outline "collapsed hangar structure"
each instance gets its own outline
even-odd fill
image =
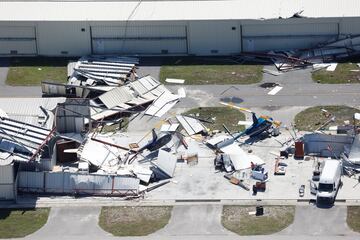
[[[166,55],[231,55],[246,52],[277,50],[287,50],[313,47],[320,43],[337,39],[350,35],[355,36],[360,34],[360,2],[356,0],[341,1],[335,0],[264,0],[186,1],[127,0],[113,1],[33,1],[0,2],[0,55],[14,56],[19,55],[50,56],[78,56],[90,54]]]

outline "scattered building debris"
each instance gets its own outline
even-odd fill
[[[308,190],[303,183],[292,183],[296,187],[292,193],[305,198],[308,191],[318,195],[324,189],[319,183],[326,157],[341,161],[345,173],[352,178],[358,177],[360,170],[360,145],[359,130],[356,125],[356,119],[360,119],[359,114],[344,122],[345,126],[339,126],[330,135],[325,127],[333,118],[332,114],[325,110],[321,110],[328,119],[314,132],[299,133],[288,127],[281,128],[281,123],[268,116],[257,117],[256,113],[248,109],[222,102],[223,105],[249,113],[251,121],[239,121],[238,125],[247,125],[246,130],[233,133],[224,125],[224,131],[218,128],[210,133],[203,123],[212,124],[218,120],[197,115],[191,116],[170,114],[162,118],[176,103],[186,96],[185,89],[181,88],[174,94],[152,76],[137,77],[136,72],[137,59],[109,56],[89,56],[69,65],[69,82],[65,84],[43,82],[42,87],[43,94],[49,96],[63,96],[68,98],[44,98],[29,107],[25,102],[34,100],[21,100],[22,106],[17,109],[7,100],[0,102],[0,165],[14,166],[14,162],[21,164],[18,174],[18,188],[20,192],[30,192],[49,194],[86,194],[104,196],[116,196],[132,199],[142,197],[149,192],[171,182],[181,184],[178,172],[189,171],[189,176],[204,168],[204,156],[214,162],[215,169],[231,183],[229,187],[250,192],[251,187],[253,195],[267,194],[271,189],[271,179],[289,178],[294,165],[291,161],[296,159],[296,164],[313,162],[311,182]],[[278,76],[285,71],[311,66],[315,69],[325,69],[335,72],[336,66],[335,60],[342,57],[344,53],[340,42],[334,42],[314,49],[298,52],[272,52],[268,54],[248,54],[256,57],[272,59],[279,72],[264,69],[264,72]],[[127,118],[130,123],[138,116],[145,121],[157,117],[161,118],[160,124],[155,124],[146,132],[126,131],[123,124]],[[268,95],[275,95],[283,89],[279,84],[267,82],[259,86],[269,89]],[[262,153],[257,145],[268,145],[269,142],[277,144],[268,152]],[[177,79],[166,79],[170,83],[183,84],[185,80]],[[267,153],[275,156],[275,161],[269,161]],[[109,132],[103,131],[105,126],[114,126]],[[225,98],[230,102],[240,98]],[[168,185],[163,188],[167,191],[172,185]],[[320,49],[324,56],[319,56]],[[348,51],[349,57],[354,52]],[[29,115],[23,108],[28,108]]]
[[[125,84],[128,80],[134,80],[136,77],[136,64],[138,64],[138,59],[134,58],[130,58],[111,56],[107,57],[97,56],[81,57],[77,63],[73,65],[73,73],[69,79],[70,84],[79,86],[86,85],[102,85],[117,86]]]
[[[162,171],[167,175],[170,177],[172,177],[174,176],[177,160],[176,156],[164,150],[159,150],[159,154],[155,163],[154,161],[154,164]]]
[[[178,115],[177,114],[176,118],[185,130],[190,136],[199,133],[206,133],[207,131],[205,126],[198,120],[194,118],[186,116]]]
[[[263,69],[262,72],[275,76],[278,76],[282,74],[282,72],[272,70],[268,69]]]
[[[185,80],[183,79],[179,79],[167,78],[166,77],[165,82],[169,83],[178,84],[184,84]]]

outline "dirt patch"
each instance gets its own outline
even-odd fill
[[[164,227],[168,222],[170,218],[171,214],[172,207],[103,207],[99,219],[99,225],[106,231],[111,233],[115,236],[144,236],[152,233]]]
[[[222,223],[225,228],[240,235],[261,235],[272,234],[281,231],[292,223],[294,219],[295,207],[291,206],[264,206],[264,215],[262,216],[249,215],[249,212],[255,211],[255,206],[224,206],[223,210],[222,219]]]

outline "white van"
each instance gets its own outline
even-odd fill
[[[334,203],[337,192],[341,184],[342,167],[340,161],[336,160],[326,160],[322,171],[320,177],[317,194],[317,203],[327,202],[330,203]]]

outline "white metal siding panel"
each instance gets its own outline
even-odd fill
[[[270,24],[262,23],[264,24],[248,25],[243,25],[242,30],[243,37],[256,36],[279,36],[296,35],[294,36],[301,35],[332,35],[337,34],[338,28],[337,23],[303,23],[289,24],[285,23],[279,24]]]
[[[18,186],[19,190],[25,191],[36,192],[43,192],[44,186],[44,172],[23,172],[23,171],[18,173],[19,175]]]
[[[338,35],[338,27],[337,23],[310,23],[288,24],[284,23],[280,24],[265,24],[247,25],[243,25],[242,38],[243,51],[248,52],[256,51],[279,50],[283,50],[299,48],[307,48],[315,46],[320,43],[332,39]]]
[[[92,26],[92,37],[95,38],[138,38],[155,37],[153,38],[160,37],[186,37],[186,30],[185,26],[177,25],[170,26],[158,25],[149,25],[145,26],[127,26],[129,27],[121,26]]]
[[[93,54],[114,54],[118,53],[125,54],[161,54],[165,52],[171,54],[185,54],[187,51],[186,44],[186,40],[129,40],[123,41],[125,40],[110,39],[100,40],[100,39],[93,40]]]
[[[35,38],[35,28],[26,26],[27,27],[15,26],[0,26],[0,38]]]
[[[62,193],[64,190],[64,182],[63,178],[64,173],[62,172],[53,172],[55,173],[50,172],[46,172],[45,175],[45,191],[51,193]]]
[[[94,193],[99,194],[109,194],[113,191],[111,190],[112,188],[113,178],[110,176],[93,175],[94,187]]]
[[[271,38],[267,39],[261,38],[257,39],[251,38],[243,38],[243,51],[246,52],[258,51],[281,50],[287,50],[303,48],[309,48],[314,47],[321,42],[328,41],[330,37],[304,37],[290,38],[283,37],[279,38]]]
[[[19,26],[0,26],[0,54],[5,55],[19,54],[20,55],[31,55],[36,54],[36,43],[35,28],[27,26],[23,27]]]
[[[14,193],[14,185],[12,184],[3,184],[5,185],[0,184],[0,200],[13,200],[15,198]]]
[[[241,51],[240,36],[240,29],[238,21],[191,21],[189,24],[189,51],[191,54],[204,55],[217,55],[236,54]]]
[[[51,22],[45,21],[43,22],[39,22],[37,27],[38,35],[39,54],[43,55],[56,56],[77,56],[86,55],[91,53],[90,30],[86,22]]]
[[[139,185],[140,181],[138,178],[134,178],[121,176],[115,176],[114,179],[114,189],[117,190],[121,190],[126,191],[133,190],[137,192],[139,189]]]
[[[0,167],[0,184],[13,184],[14,182],[14,173],[13,164],[9,164],[11,165],[1,166]]]
[[[351,34],[353,35],[360,34],[360,20],[359,18],[353,19],[345,19],[347,18],[340,20],[340,34]]]
[[[179,54],[187,52],[186,27],[178,25],[149,25],[145,26],[91,26],[93,52],[96,54],[109,54],[113,53],[136,54],[163,54],[161,53]]]
[[[5,55],[13,55],[17,54],[22,55],[35,55],[36,53],[36,41],[34,40],[20,40],[22,39],[14,40],[1,40],[0,38],[0,54]],[[16,51],[17,53],[14,52]]]

